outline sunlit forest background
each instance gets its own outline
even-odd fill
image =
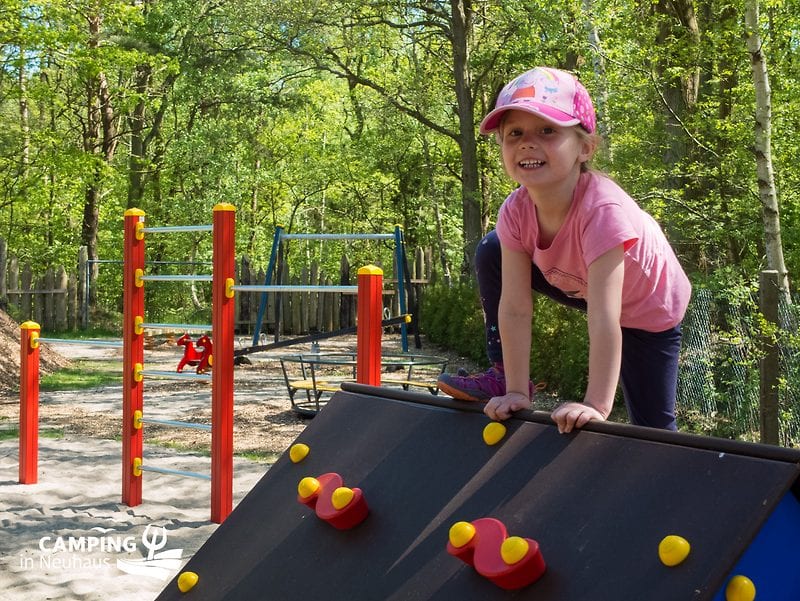
[[[604,145],[593,166],[610,174],[664,227],[696,289],[710,291],[717,305],[742,305],[756,290],[759,271],[769,267],[755,153],[756,99],[743,5],[722,0],[557,0],[545,3],[516,0],[385,1],[317,0],[4,0],[0,9],[0,234],[12,254],[37,266],[73,265],[81,245],[93,260],[121,259],[122,215],[128,207],[144,210],[149,224],[190,224],[209,221],[213,205],[224,201],[237,207],[237,253],[265,268],[276,224],[294,232],[388,232],[400,223],[409,248],[429,248],[440,287],[458,292],[429,291],[433,335],[482,353],[479,313],[470,284],[475,244],[494,223],[499,206],[514,184],[503,174],[495,141],[477,135],[477,125],[503,82],[538,64],[576,72],[594,98]],[[800,144],[800,6],[793,0],[763,3],[758,28],[771,84],[772,152],[784,255],[790,283],[800,267]],[[541,370],[583,372],[574,319],[554,311],[544,335],[557,336],[569,361],[535,357]],[[160,240],[147,250],[153,260],[207,261],[211,245],[198,239]],[[108,267],[93,271],[93,302],[110,314],[119,308],[119,281]],[[296,260],[339,261],[339,255],[316,245],[298,246]],[[468,317],[470,329],[442,332],[443,306]],[[578,389],[581,379],[562,377],[564,390]],[[709,318],[720,333],[728,330],[724,318]]]

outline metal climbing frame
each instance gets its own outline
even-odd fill
[[[123,338],[123,388],[122,499],[129,507],[142,503],[142,472],[149,471],[185,476],[208,478],[206,475],[145,465],[142,456],[143,441],[142,426],[147,422],[179,427],[207,429],[205,425],[171,420],[154,420],[145,418],[143,410],[143,379],[147,377],[211,380],[212,390],[211,451],[211,521],[221,523],[232,510],[233,472],[233,353],[234,296],[236,292],[259,292],[274,291],[275,287],[235,285],[235,208],[226,202],[214,206],[213,225],[187,226],[145,227],[145,213],[137,208],[125,211],[124,232]],[[212,285],[212,335],[214,342],[213,374],[187,374],[144,369],[143,334],[147,328],[161,324],[147,324],[144,319],[144,282],[177,281],[210,281]],[[356,379],[359,383],[380,386],[383,278],[383,272],[375,266],[366,266],[358,269],[358,285],[329,287],[337,291],[359,294],[357,337],[358,357]],[[180,232],[187,231],[211,231],[213,235],[212,275],[172,276],[146,275],[144,258],[145,234]],[[295,291],[310,287],[290,286],[278,288]],[[195,329],[199,326],[187,325],[178,329]]]
[[[392,233],[374,234],[339,234],[287,233],[282,226],[278,225],[275,231],[269,260],[266,272],[264,286],[270,286],[271,292],[282,292],[281,288],[272,285],[273,274],[276,270],[277,261],[285,241],[292,240],[385,240],[394,242],[394,255],[397,272],[397,290],[400,314],[405,315],[407,311],[406,292],[405,288],[407,275],[404,235],[401,226],[396,225]],[[267,291],[263,291],[261,297],[254,330],[252,343],[254,347],[258,345],[262,326],[267,306]],[[408,353],[408,324],[404,321],[400,323],[402,351]],[[308,286],[311,291],[325,291],[326,286]],[[292,291],[297,287],[291,287]],[[276,343],[278,334],[276,332]]]
[[[211,480],[211,521],[221,523],[232,510],[233,470],[233,320],[234,316],[233,287],[235,268],[234,248],[235,232],[235,207],[222,203],[214,206],[213,225],[145,227],[145,213],[137,208],[125,211],[124,231],[123,338],[123,429],[122,452],[122,501],[131,507],[142,503],[142,472],[149,471]],[[144,331],[151,327],[163,325],[146,323],[144,319],[144,282],[185,281],[191,280],[212,282],[212,320],[211,329],[215,347],[213,377],[206,374],[188,374],[144,369]],[[143,381],[145,377],[175,378],[211,381],[212,424],[211,429],[211,475],[150,466],[143,462],[143,423],[156,423],[177,427],[208,429],[207,425],[174,420],[157,420],[146,418],[143,411]],[[145,275],[145,234],[183,232],[191,231],[213,232],[213,275],[171,276]],[[205,325],[185,325],[179,329],[210,329]]]

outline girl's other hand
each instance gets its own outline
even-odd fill
[[[529,398],[523,393],[512,392],[502,396],[491,398],[486,404],[484,408],[484,413],[490,418],[494,420],[504,420],[509,418],[514,411],[530,408],[531,402]]]
[[[559,404],[550,415],[557,425],[560,433],[569,433],[575,428],[580,428],[590,421],[594,420],[605,421],[605,416],[599,411],[587,403],[570,402]]]

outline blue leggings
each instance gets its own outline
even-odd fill
[[[622,351],[620,380],[630,420],[633,424],[676,431],[675,404],[677,389],[678,361],[681,344],[681,331],[679,325],[663,332],[649,332],[644,330],[622,327]],[[495,231],[490,231],[477,246],[475,261],[481,303],[484,312],[488,357],[492,363],[503,363],[503,358],[498,326],[498,314],[501,286],[501,252],[499,240]],[[538,267],[532,264],[532,289],[562,304],[586,312],[586,300],[570,297],[547,282]]]

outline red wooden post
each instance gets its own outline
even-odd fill
[[[135,461],[141,462],[143,443],[143,436],[140,424],[135,424],[134,414],[143,410],[143,387],[141,375],[137,372],[143,364],[144,338],[141,325],[144,315],[144,289],[143,282],[140,278],[144,271],[145,248],[143,231],[145,216],[143,211],[133,208],[124,212],[123,321],[123,412],[122,435],[122,502],[132,507],[142,503],[142,478],[140,470],[134,468]]]
[[[235,270],[235,206],[222,202],[214,207],[213,226],[212,336],[214,347],[212,366],[212,455],[211,478],[211,522],[222,523],[232,510],[233,482],[233,387],[234,314],[235,306],[233,289]]]
[[[27,321],[21,324],[20,357],[20,406],[19,439],[19,484],[35,484],[38,480],[38,416],[39,394],[39,341],[40,327],[38,323],[31,321]]]
[[[382,320],[383,270],[373,265],[369,265],[358,269],[357,345],[357,359],[356,382],[380,387],[381,379],[381,360]]]

